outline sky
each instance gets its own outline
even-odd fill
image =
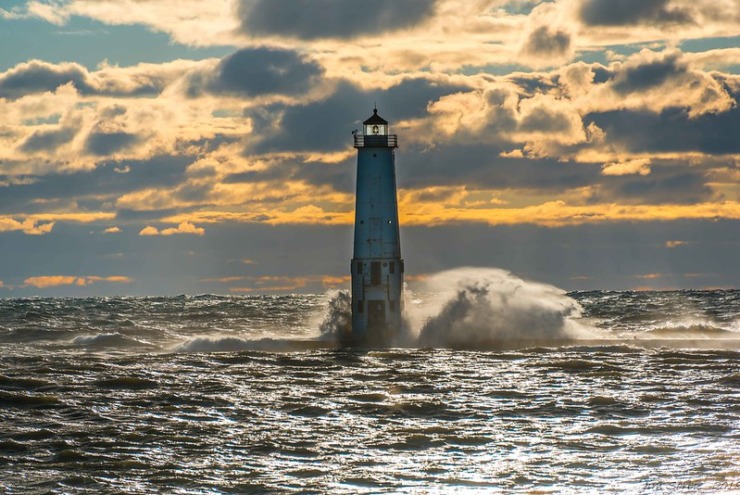
[[[349,287],[356,156],[351,133],[377,108],[400,140],[396,160],[402,247],[407,280],[413,283],[441,270],[464,266],[497,267],[568,290],[617,289],[738,288],[740,281],[740,7],[738,0],[377,0],[367,3],[331,0],[3,0],[0,11],[0,297],[215,294],[249,295],[323,291]]]

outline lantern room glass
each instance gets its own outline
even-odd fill
[[[371,136],[383,136],[387,135],[388,130],[386,125],[377,124],[373,125],[364,125],[364,135]]]

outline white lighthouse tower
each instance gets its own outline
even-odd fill
[[[395,172],[395,149],[397,145],[397,136],[389,133],[388,122],[379,116],[375,108],[373,115],[363,123],[363,131],[354,133],[354,147],[358,149],[354,245],[354,255],[351,263],[352,319],[352,336],[354,342],[363,345],[384,345],[389,343],[401,327],[402,295],[404,264],[401,258]]]

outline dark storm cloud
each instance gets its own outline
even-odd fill
[[[539,189],[551,192],[590,185],[601,182],[600,167],[581,164],[565,164],[553,158],[534,159],[501,157],[499,147],[487,145],[440,145],[434,149],[422,152],[418,150],[400,154],[397,164],[397,172],[400,186],[406,188],[419,188],[432,186],[449,185],[499,189],[516,188]]]
[[[549,132],[553,133],[570,131],[572,126],[571,121],[565,117],[562,113],[552,109],[546,108],[538,108],[537,110],[526,115],[522,120],[519,126],[519,130],[527,132]]]
[[[336,164],[329,164],[318,162],[304,164],[298,167],[295,175],[297,179],[302,180],[309,184],[318,185],[330,185],[337,191],[347,193],[354,193],[355,189],[355,183],[354,179],[355,169],[355,156],[350,159]]]
[[[238,10],[238,14],[241,20],[241,30],[248,35],[273,35],[310,40],[325,38],[351,38],[363,35],[375,35],[417,25],[433,15],[436,0],[374,0],[370,2],[355,2],[343,0],[240,0]]]
[[[317,186],[331,186],[334,190],[351,194],[354,190],[354,171],[355,157],[338,163],[311,162],[305,163],[301,161],[291,160],[272,164],[264,170],[247,172],[229,175],[224,179],[224,183],[242,183],[296,180]]]
[[[507,80],[515,84],[523,95],[531,97],[538,93],[546,93],[554,89],[558,88],[559,75],[555,74],[529,73],[531,74],[519,73],[512,76],[507,76]]]
[[[688,160],[654,160],[651,166],[651,173],[647,175],[634,174],[617,176],[604,176],[600,178],[599,186],[589,199],[589,203],[594,204],[617,202],[621,204],[694,204],[712,200],[714,192],[708,184],[711,180],[708,174],[714,164],[699,164],[693,163]]]
[[[691,118],[686,108],[667,108],[658,113],[645,110],[617,110],[601,113],[593,113],[584,117],[585,125],[593,122],[606,132],[609,141],[619,144],[632,152],[670,152],[695,151],[711,154],[723,154],[740,153],[740,140],[736,131],[740,126],[740,107],[737,103],[739,95],[734,95],[735,103],[734,107],[722,113],[707,113]]]
[[[29,176],[34,182],[27,184],[11,185],[3,188],[0,197],[0,213],[14,213],[18,212],[31,213],[48,211],[48,203],[52,201],[76,201],[83,206],[78,200],[92,194],[96,196],[111,196],[107,200],[112,201],[124,194],[143,189],[155,187],[172,188],[185,179],[185,168],[195,159],[191,157],[180,157],[160,156],[145,160],[127,160],[119,162],[103,162],[95,170],[61,174],[51,174],[37,177]]]
[[[662,84],[668,80],[674,78],[687,72],[687,66],[679,61],[679,56],[677,52],[658,60],[649,61],[635,66],[630,66],[626,67],[617,74],[612,87],[617,92],[623,94],[645,90]]]
[[[531,33],[525,43],[524,48],[525,52],[533,55],[550,56],[558,57],[567,54],[570,49],[571,43],[571,38],[568,33],[561,31],[553,31],[547,26],[540,26]]]
[[[346,81],[341,82],[334,93],[327,99],[301,106],[288,107],[283,110],[279,130],[274,132],[268,123],[264,122],[265,115],[251,112],[249,116],[262,122],[271,131],[265,134],[262,141],[254,147],[261,152],[286,150],[293,151],[329,151],[345,149],[352,141],[351,130],[359,128],[361,122],[372,114],[373,103],[377,102],[379,113],[392,124],[400,120],[425,116],[427,105],[445,95],[468,89],[462,86],[439,83],[422,78],[406,79],[397,85],[383,91],[363,90]],[[278,114],[277,110],[270,114]]]
[[[662,177],[654,170],[649,176],[633,176],[617,189],[618,198],[623,202],[627,202],[631,199],[640,199],[642,203],[655,204],[665,203],[670,204],[694,204],[711,199],[712,191],[706,184],[707,179],[703,175],[689,172],[676,174],[666,174],[666,177]]]
[[[212,136],[195,139],[177,139],[173,147],[175,154],[187,154],[189,150],[196,149],[203,154],[211,152],[223,145],[238,142],[240,138],[233,136],[220,133],[216,133]]]
[[[685,9],[672,5],[670,0],[584,0],[581,6],[580,13],[581,18],[587,25],[620,26],[642,24],[664,25],[669,24],[685,24],[694,22],[692,15]]]
[[[85,148],[90,154],[101,156],[112,154],[125,149],[135,144],[140,141],[140,137],[135,134],[123,132],[112,132],[108,133],[102,132],[93,132],[88,137],[85,144]]]
[[[20,145],[20,149],[27,153],[31,153],[41,151],[52,151],[64,144],[70,141],[75,137],[77,130],[70,128],[62,128],[51,130],[39,130],[35,131]]]
[[[72,84],[81,95],[136,96],[156,95],[161,92],[164,87],[164,83],[154,77],[142,76],[137,79],[136,84],[129,87],[114,81],[95,82],[88,71],[78,64],[70,63],[55,65],[36,60],[19,65],[0,75],[0,98],[15,99],[30,94],[52,91],[66,84]]]
[[[602,65],[598,64],[591,64],[591,70],[593,74],[593,80],[594,84],[602,84],[607,82],[614,77],[614,71]]]
[[[204,91],[220,94],[229,94],[243,96],[255,96],[271,94],[299,94],[307,91],[323,76],[324,70],[318,63],[293,51],[287,50],[262,48],[240,50],[222,59],[212,74],[199,73],[191,78],[188,90],[189,96],[197,96]]]

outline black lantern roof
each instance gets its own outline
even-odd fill
[[[363,125],[386,125],[389,123],[388,122],[377,114],[377,109],[373,109],[373,114],[370,118],[363,122]]]

